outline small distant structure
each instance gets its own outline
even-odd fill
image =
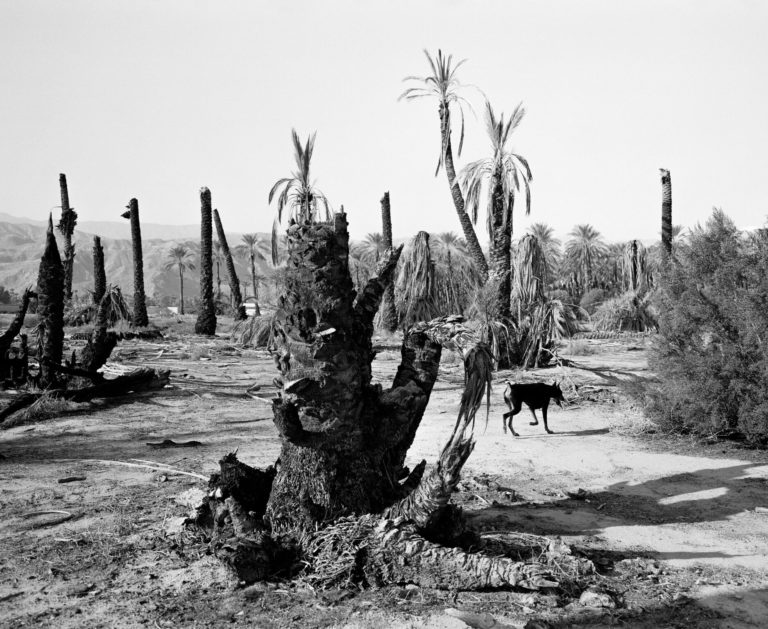
[[[166,308],[169,313],[176,315],[178,315],[179,307],[177,306],[167,306]]]
[[[256,311],[256,303],[252,301],[248,301],[244,303],[245,309],[247,316],[254,316]]]

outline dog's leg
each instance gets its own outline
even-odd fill
[[[534,421],[529,423],[533,426],[538,425],[538,419],[536,415],[535,410],[533,407],[529,407],[529,409],[533,415]]]
[[[505,434],[506,432],[506,422],[508,419],[509,428],[513,436],[520,436],[515,431],[513,427],[513,417],[520,412],[523,403],[515,403],[510,412],[504,414],[505,426]]]
[[[548,405],[544,405],[542,409],[543,419],[544,426],[547,433],[552,435],[554,431],[553,431],[548,428],[547,419],[547,413]]]

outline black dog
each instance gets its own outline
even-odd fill
[[[510,410],[503,414],[503,423],[504,433],[506,433],[508,424],[513,436],[520,436],[513,430],[513,416],[520,412],[523,403],[527,404],[533,415],[534,421],[529,425],[538,425],[535,409],[542,409],[544,426],[547,433],[554,433],[548,428],[547,419],[547,410],[551,399],[562,408],[563,394],[558,382],[548,385],[543,383],[513,384],[507,381],[504,396],[504,400]]]

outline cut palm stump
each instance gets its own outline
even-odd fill
[[[549,565],[467,552],[456,544],[465,531],[460,509],[448,503],[474,445],[472,434],[476,413],[490,390],[492,360],[490,352],[461,322],[461,317],[446,317],[411,326],[404,337],[399,368],[390,388],[371,383],[373,319],[402,249],[389,250],[361,294],[356,296],[348,268],[349,243],[345,213],[338,213],[332,222],[292,224],[288,230],[287,286],[274,321],[272,352],[279,375],[280,394],[273,402],[274,419],[283,447],[277,463],[266,470],[252,469],[230,454],[221,459],[221,471],[210,479],[208,496],[193,523],[210,538],[213,550],[246,582],[303,572],[318,587],[362,586],[409,582],[440,588],[480,589],[506,587],[539,588],[557,586]],[[403,465],[435,383],[443,346],[460,351],[465,361],[465,385],[456,422],[437,463],[427,470],[424,460],[412,470]]]

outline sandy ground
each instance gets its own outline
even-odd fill
[[[241,460],[261,468],[275,461],[280,449],[271,417],[273,363],[263,352],[238,350],[223,338],[210,342],[178,337],[157,343],[124,342],[114,357],[118,362],[172,368],[172,388],[112,405],[81,409],[39,423],[16,426],[0,432],[0,510],[0,626],[37,627],[221,626],[414,627],[521,626],[535,618],[554,626],[609,626],[768,627],[768,512],[768,455],[727,444],[701,445],[687,440],[632,435],[646,425],[640,413],[622,393],[620,383],[648,376],[644,341],[589,341],[590,354],[571,357],[572,366],[524,372],[499,372],[487,428],[482,421],[476,430],[477,446],[466,467],[458,500],[470,513],[473,526],[488,538],[514,530],[559,537],[594,562],[620,609],[584,609],[561,600],[515,593],[449,593],[399,587],[354,595],[316,593],[295,584],[263,584],[242,590],[214,558],[168,533],[185,513],[185,495],[206,486],[204,480],[177,472],[210,475],[225,452],[236,450]],[[517,439],[501,432],[502,385],[503,381],[563,380],[571,403],[548,414],[555,434],[545,435],[542,425],[530,427],[527,409],[516,417]],[[462,365],[448,355],[409,457],[434,461],[454,422],[462,383]],[[375,361],[376,377],[387,383],[396,370],[399,352],[386,347]],[[153,449],[147,442],[200,440],[199,448]],[[261,400],[246,396],[245,387],[259,383]],[[37,512],[64,511],[73,516],[58,525],[64,514]],[[61,483],[70,476],[85,479]]]

